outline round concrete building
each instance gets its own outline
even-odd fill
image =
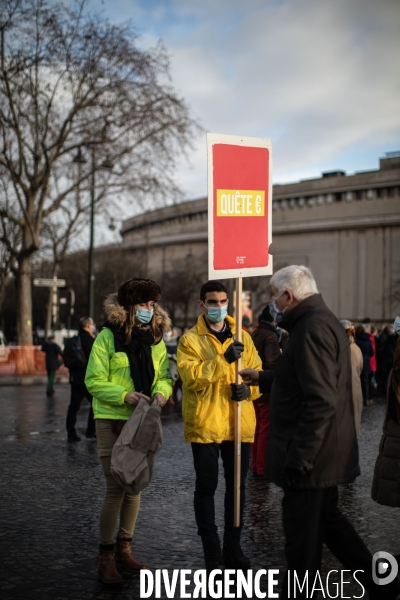
[[[392,319],[398,309],[395,299],[400,273],[400,153],[390,153],[381,159],[379,170],[358,173],[348,176],[342,171],[323,173],[321,178],[273,186],[273,241],[274,271],[289,264],[302,264],[311,267],[319,289],[328,305],[338,316],[358,320],[367,316],[377,322]],[[200,269],[207,278],[207,198],[202,198],[166,207],[139,215],[125,221],[122,228],[123,248],[141,257],[142,270],[150,277],[162,281],[175,269]],[[267,278],[258,278],[257,285],[251,284],[253,291],[253,305],[256,311],[268,300]]]

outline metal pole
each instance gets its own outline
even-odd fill
[[[75,293],[73,289],[72,288],[68,290],[68,291],[70,295],[70,307],[68,317],[68,338],[70,338],[71,322],[72,324],[72,317],[74,313],[75,297]]]
[[[55,285],[52,289],[52,316],[53,332],[53,336],[58,324],[58,289]],[[52,278],[56,281],[57,281],[57,275]]]
[[[94,216],[95,194],[95,147],[92,147],[92,171],[91,194],[91,202],[90,225],[90,237],[88,269],[88,316],[94,319],[94,283],[95,279],[94,270]]]
[[[235,452],[234,459],[234,527],[240,527],[240,505],[241,473],[241,402],[235,402],[235,419],[234,442],[234,448]],[[236,279],[236,313],[235,317],[236,321],[236,340],[242,342],[242,336],[242,277]],[[240,384],[240,377],[238,372],[241,370],[241,358],[236,363],[236,383]]]

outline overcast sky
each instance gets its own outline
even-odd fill
[[[171,71],[175,89],[184,97],[205,131],[270,138],[273,142],[274,182],[281,183],[316,177],[324,170],[342,169],[348,173],[378,168],[378,158],[388,151],[400,150],[400,0],[105,0],[100,4],[111,21],[133,20],[143,37],[141,43],[147,47],[162,39],[171,56]],[[206,142],[203,134],[196,140],[189,164],[183,161],[176,176],[188,199],[206,195]]]

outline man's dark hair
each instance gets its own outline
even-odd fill
[[[259,324],[261,321],[272,322],[273,322],[273,319],[269,310],[269,306],[267,305],[259,316],[258,320]]]
[[[49,341],[55,340],[55,336],[54,335],[50,335],[48,338],[48,342]]]
[[[209,292],[224,292],[228,295],[228,291],[225,285],[221,282],[217,280],[210,280],[205,283],[201,288],[200,293],[200,299],[203,303],[204,302],[206,298],[206,294]]]
[[[79,323],[81,328],[85,328],[89,326],[90,325],[92,320],[91,317],[87,316],[84,316],[79,319]]]

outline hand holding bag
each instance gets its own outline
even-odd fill
[[[111,472],[115,480],[127,491],[132,494],[137,494],[149,485],[154,469],[155,456],[161,448],[162,444],[161,410],[155,399],[151,404],[141,398],[130,418],[126,423],[113,448],[111,459]]]

